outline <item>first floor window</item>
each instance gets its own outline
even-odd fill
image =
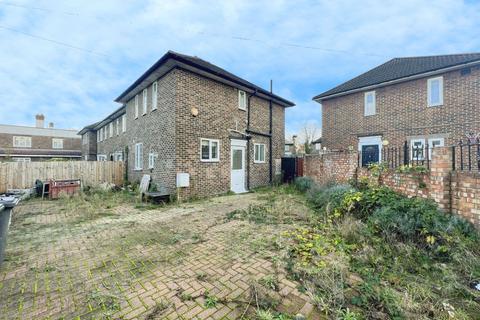
[[[63,139],[53,138],[52,141],[52,148],[55,149],[63,149]]]
[[[109,136],[110,138],[113,137],[113,123],[112,121],[109,125]]]
[[[118,136],[120,132],[120,118],[117,118],[116,123],[116,135]]]
[[[31,143],[31,137],[21,136],[14,136],[13,139],[13,145],[14,147],[25,148],[31,148],[32,144]]]
[[[108,156],[99,154],[98,156],[97,154],[97,161],[107,161],[107,157]]]
[[[143,109],[142,113],[144,116],[147,112],[147,89],[144,89],[143,92],[143,101],[142,105]]]
[[[285,145],[284,151],[287,152],[291,151],[290,150],[290,146],[289,145]]]
[[[257,163],[264,163],[265,161],[265,144],[254,144],[254,162]]]
[[[241,90],[239,90],[238,93],[238,105],[239,109],[244,110],[246,110],[247,105],[247,101],[246,92]]]
[[[201,161],[208,162],[212,162],[219,161],[219,140],[207,139],[201,139]]]
[[[142,170],[143,166],[143,145],[142,143],[138,143],[136,144],[135,145],[135,170]]]
[[[428,79],[427,85],[428,97],[428,107],[444,105],[443,104],[443,77],[438,77],[434,78]]]
[[[154,82],[152,88],[152,110],[156,110],[157,108],[158,89],[158,83],[156,82]]]
[[[425,142],[425,140],[423,139],[412,139],[411,142],[411,156],[412,160],[424,160]]]
[[[139,110],[139,99],[138,94],[137,94],[134,99],[134,114],[136,120],[138,118]]]
[[[122,117],[122,132],[126,132],[126,115],[125,113]]]
[[[149,155],[149,169],[151,169],[155,168],[155,164],[158,157],[158,154],[154,152],[150,152]]]
[[[375,115],[376,113],[376,98],[375,91],[365,92],[364,112],[365,117],[366,116]]]

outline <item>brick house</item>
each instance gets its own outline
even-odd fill
[[[7,125],[0,124],[0,162],[11,161],[23,162],[44,161],[54,159],[81,160],[81,139],[76,130],[59,129],[54,127],[54,123],[49,123],[48,127],[45,127],[45,116],[39,113],[36,117],[36,127],[25,126]]]
[[[400,146],[406,141],[413,149],[454,144],[471,133],[480,133],[480,53],[419,57],[395,58],[334,88],[312,98],[322,105],[322,145],[328,149],[357,149],[369,157],[363,157],[362,162],[376,162],[381,161],[383,145]]]
[[[169,51],[119,96],[115,101],[123,105],[104,119],[79,131],[84,139],[83,156],[89,160],[120,160],[127,161],[129,181],[139,181],[144,174],[150,174],[153,182],[160,189],[171,194],[175,194],[177,174],[188,174],[188,186],[180,191],[187,196],[202,196],[224,193],[228,191],[243,192],[251,188],[267,185],[272,182],[279,170],[281,157],[284,151],[284,123],[285,107],[293,107],[293,103],[232,74],[202,59]]]

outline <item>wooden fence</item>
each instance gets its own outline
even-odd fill
[[[59,180],[64,179],[81,179],[83,185],[96,186],[104,182],[113,183],[120,186],[123,183],[125,167],[124,162],[118,161],[119,162],[103,161],[99,162],[95,161],[60,161],[58,162],[33,162],[29,163],[15,162],[0,163],[0,193],[4,192],[8,189],[19,189],[30,188],[34,186],[35,180],[39,179],[42,180],[55,179]]]

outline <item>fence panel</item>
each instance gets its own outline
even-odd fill
[[[7,189],[19,189],[30,188],[34,186],[34,182],[38,179],[42,180],[55,179],[59,180],[64,179],[81,179],[83,185],[96,186],[104,182],[113,183],[117,185],[121,185],[123,181],[125,167],[124,162],[119,161],[115,162],[107,161],[102,162],[90,161],[60,161],[58,162],[33,162],[29,163],[25,162],[12,162],[0,163],[0,193],[6,192]]]

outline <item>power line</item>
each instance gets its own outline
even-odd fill
[[[2,1],[0,1],[0,4],[3,5],[15,7],[25,9],[30,9],[34,10],[47,12],[52,13],[61,13],[66,15],[77,16],[78,16],[78,13],[62,11],[47,9],[49,8],[30,6]]]
[[[37,39],[44,41],[50,42],[55,44],[85,52],[91,54],[97,55],[105,57],[109,57],[109,56],[103,53],[98,52],[80,47],[67,43],[48,38],[45,37],[32,34],[16,29],[9,27],[0,25],[0,29],[2,29],[17,33]]]

